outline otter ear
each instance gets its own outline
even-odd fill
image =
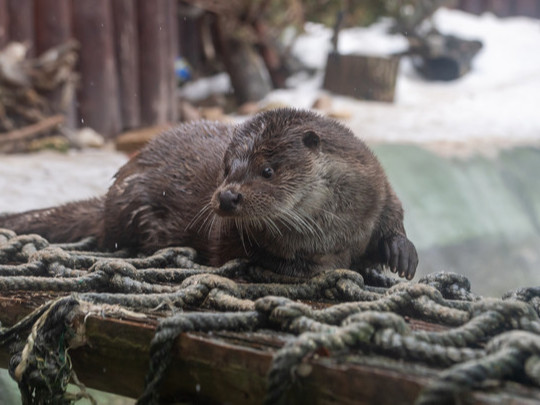
[[[303,135],[303,142],[306,147],[312,150],[318,150],[320,145],[320,138],[318,134],[311,130],[306,132]]]

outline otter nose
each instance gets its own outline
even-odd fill
[[[231,211],[236,210],[242,199],[242,194],[234,192],[230,190],[220,192],[219,197],[220,209],[224,211]]]

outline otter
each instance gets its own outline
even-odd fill
[[[379,264],[408,279],[414,276],[418,261],[416,249],[407,237],[403,224],[403,209],[379,162],[371,150],[346,127],[338,122],[308,110],[278,109],[257,114],[239,125],[202,121],[182,124],[157,136],[117,171],[114,182],[105,196],[65,204],[61,206],[0,216],[0,227],[9,228],[18,233],[38,233],[52,242],[70,242],[94,235],[101,250],[127,248],[148,253],[169,246],[190,246],[197,251],[202,262],[218,266],[233,258],[247,258],[255,264],[281,274],[308,277],[327,269],[352,268]]]

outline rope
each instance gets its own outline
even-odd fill
[[[145,390],[137,402],[138,405],[158,403],[159,395],[159,386],[171,361],[170,353],[177,337],[183,332],[225,330],[242,331],[253,330],[261,326],[261,320],[258,312],[246,312],[244,313],[212,314],[207,313],[205,314],[194,313],[190,314],[179,314],[165,319],[160,322],[155,335],[151,343],[150,354],[151,359],[148,373],[145,380]]]
[[[67,385],[71,378],[71,365],[67,352],[70,342],[75,336],[75,331],[69,326],[79,304],[77,300],[68,296],[46,305],[46,309],[32,316],[40,316],[32,326],[31,331],[22,349],[11,358],[9,368],[10,374],[18,383],[20,390],[23,404],[70,404],[71,400],[65,395]],[[24,325],[17,324],[15,328],[19,329]]]
[[[162,317],[150,346],[150,361],[143,394],[137,404],[154,404],[159,402],[159,387],[166,375],[171,359],[170,353],[179,335],[188,332],[275,330],[287,334],[286,344],[276,351],[268,375],[268,391],[265,404],[282,402],[291,387],[302,378],[302,363],[319,349],[331,353],[375,354],[405,361],[422,363],[441,370],[419,396],[417,404],[445,404],[466,397],[472,390],[481,389],[488,381],[514,380],[540,386],[540,288],[527,288],[509,292],[500,299],[486,299],[472,293],[469,281],[463,276],[446,272],[431,274],[414,283],[400,282],[373,268],[362,272],[340,269],[321,273],[309,279],[281,276],[273,272],[252,266],[244,260],[234,260],[216,269],[196,263],[196,252],[188,248],[166,248],[147,256],[132,257],[129,252],[94,252],[95,241],[90,239],[68,244],[51,244],[37,235],[19,235],[0,228],[0,292],[21,291],[54,291],[69,295],[44,305],[13,326],[0,329],[0,346],[13,345],[10,373],[18,382],[24,404],[68,403],[88,395],[80,383],[80,392],[73,397],[64,392],[68,381],[78,381],[69,361],[68,348],[84,342],[84,323],[79,322],[90,312],[110,313],[112,305],[132,311],[151,312]],[[446,326],[437,332],[412,330],[406,320],[408,316]]]

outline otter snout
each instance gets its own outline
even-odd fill
[[[243,198],[242,194],[238,192],[228,189],[226,190],[222,191],[218,193],[219,208],[221,211],[229,213],[236,210],[240,204]]]

